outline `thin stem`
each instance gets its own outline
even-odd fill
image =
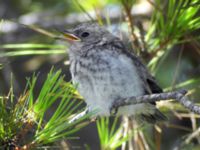
[[[159,7],[160,6],[156,4],[150,0],[148,0],[146,1],[156,9],[162,13],[164,11]]]
[[[185,90],[181,90],[179,91],[169,92],[157,94],[145,95],[144,96],[132,97],[118,100],[114,102],[111,110],[111,114],[116,114],[119,107],[127,105],[133,105],[143,103],[149,103],[163,100],[167,100],[172,99],[176,100],[180,103],[186,108],[187,108],[191,111],[195,113],[200,114],[200,106],[196,105],[192,102],[190,101],[186,95],[187,91]]]
[[[179,73],[180,69],[179,71],[180,67],[181,59],[183,53],[184,45],[182,45],[178,56],[177,64],[176,64],[174,76],[171,84],[173,86],[171,86],[173,91],[174,88],[176,83],[177,76],[178,78]]]
[[[169,38],[167,39],[163,40],[165,41],[160,42],[159,47],[153,50],[151,54],[150,53],[151,57],[152,57],[156,56],[159,51],[164,49],[170,44],[171,40]]]
[[[122,0],[122,4],[124,8],[126,18],[125,16],[125,20],[127,21],[128,25],[131,35],[132,42],[131,45],[132,43],[132,48],[137,50],[135,52],[139,53],[139,45],[138,38],[134,32],[134,21],[132,17],[131,10],[133,5],[131,5],[126,1],[124,1]]]

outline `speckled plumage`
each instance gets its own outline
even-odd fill
[[[133,96],[138,96],[153,92],[154,93],[162,91],[156,83],[154,79],[148,72],[145,66],[141,62],[135,55],[129,53],[121,40],[113,35],[104,28],[99,26],[96,24],[81,24],[73,29],[67,31],[72,33],[81,39],[81,41],[77,41],[71,42],[69,53],[70,59],[70,71],[72,75],[72,79],[74,84],[78,84],[78,89],[79,93],[83,96],[90,110],[99,110],[97,115],[102,116],[109,116],[112,105],[116,100]],[[144,119],[150,122],[154,122],[156,120],[164,120],[165,116],[160,113],[156,108],[155,105],[146,103],[147,104],[140,104],[128,106],[120,107],[116,115],[129,115],[139,116]],[[83,37],[83,32],[85,35],[86,31],[89,35]]]

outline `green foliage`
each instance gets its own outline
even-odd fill
[[[113,150],[118,148],[119,147],[131,137],[131,135],[125,134],[127,135],[122,134],[124,133],[124,129],[122,124],[118,125],[120,122],[119,123],[119,118],[115,117],[113,122],[111,124],[110,118],[106,117],[108,118],[101,118],[98,120],[97,121],[97,127],[100,141],[101,149],[104,150]]]
[[[61,74],[61,70],[54,73],[52,69],[43,85],[37,98],[34,97],[34,89],[37,79],[36,75],[30,80],[28,80],[28,89],[21,95],[16,104],[14,104],[13,100],[14,96],[11,89],[10,95],[6,98],[7,97],[0,97],[0,121],[1,119],[0,128],[0,142],[3,147],[8,147],[7,143],[10,141],[13,141],[17,147],[24,147],[22,146],[30,147],[34,147],[38,145],[42,145],[48,143],[52,143],[65,137],[65,138],[71,136],[75,132],[76,132],[87,124],[81,124],[85,119],[89,118],[90,114],[84,116],[79,118],[72,122],[73,116],[84,110],[80,108],[82,101],[73,99],[75,92],[75,88],[69,83],[64,82],[64,76],[60,76]],[[51,119],[46,119],[45,115],[50,108],[56,103],[60,102],[56,110],[50,118]],[[32,137],[27,137],[30,130],[33,134]],[[7,104],[10,103],[10,105]]]
[[[40,55],[57,54],[62,54],[66,53],[65,46],[61,45],[56,45],[44,44],[26,43],[23,43],[19,44],[5,44],[0,46],[0,48],[6,49],[5,50],[4,52],[0,52],[0,57],[10,57],[19,56],[36,55]]]
[[[180,43],[184,39],[188,40],[189,36],[194,32],[200,29],[200,17],[198,14],[200,10],[200,5],[196,3],[199,1],[197,0],[178,0],[180,1],[174,0],[170,0],[168,1],[166,6],[162,6],[163,2],[162,0],[156,0],[153,14],[150,27],[146,36],[146,40],[148,44],[148,48],[149,52],[153,53],[154,57],[149,64],[150,69],[154,72],[156,72],[158,63],[156,62],[162,59],[163,60],[169,52],[170,48],[176,44]],[[196,38],[200,38],[198,35]],[[195,39],[195,37],[192,38]]]
[[[9,141],[8,140],[13,138],[17,131],[22,127],[21,116],[17,115],[20,109],[19,107],[16,108],[15,109],[13,105],[9,106],[11,107],[7,107],[7,106],[9,102],[7,98],[8,97],[0,97],[0,145],[3,145],[3,142]]]
[[[192,85],[194,88],[194,84],[195,84],[199,85],[200,81],[200,78],[192,78],[194,79],[190,79],[175,85],[174,89],[175,88],[176,89],[180,88],[184,88],[188,87]],[[172,90],[171,89],[171,85],[170,87],[163,89],[166,91]]]
[[[72,100],[75,90],[71,85],[70,83],[64,83],[63,85],[63,77],[58,80],[58,78],[61,72],[57,72],[54,76],[51,76],[51,72],[50,72],[44,85],[37,99],[32,108],[36,115],[36,118],[38,118],[38,126],[36,132],[35,139],[34,141],[38,143],[48,143],[53,142],[63,137],[66,137],[80,129],[81,126],[78,127],[80,128],[74,127],[83,120],[89,117],[89,115],[85,115],[85,116],[71,123],[69,123],[72,118],[72,115],[79,112],[83,111],[82,109],[78,111],[79,106],[80,107],[81,103],[74,100]],[[42,129],[42,126],[43,122],[45,113],[59,97],[61,99],[60,103],[53,115],[48,121]],[[63,87],[60,89],[59,85]]]
[[[93,10],[96,8],[102,8],[109,4],[114,3],[119,3],[119,1],[117,0],[102,0],[104,1],[100,0],[75,0],[75,5],[80,4],[81,4],[81,7],[82,5],[84,9],[88,11]]]

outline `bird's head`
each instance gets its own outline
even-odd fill
[[[110,32],[103,27],[98,25],[99,24],[91,23],[83,23],[71,29],[65,30],[63,33],[64,37],[70,44],[70,51],[74,53],[80,54],[85,52],[86,50],[91,49],[91,48],[96,46],[100,46],[111,41],[115,38]]]

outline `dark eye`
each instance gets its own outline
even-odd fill
[[[89,33],[87,32],[83,32],[81,35],[81,37],[88,37],[89,35]]]

